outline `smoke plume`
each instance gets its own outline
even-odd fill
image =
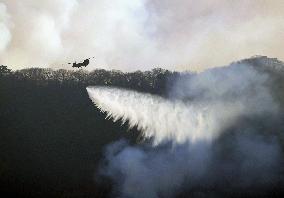
[[[199,74],[184,75],[177,79],[174,85],[169,91],[168,98],[161,97],[129,90],[103,87],[88,87],[87,91],[94,104],[115,121],[120,120],[124,122],[128,121],[130,127],[137,127],[142,133],[144,138],[149,140],[140,145],[130,145],[123,139],[108,146],[105,155],[105,163],[100,172],[114,181],[116,190],[113,195],[125,197],[168,197],[185,196],[199,197],[206,196],[215,197],[237,195],[262,195],[276,188],[281,189],[283,169],[283,143],[281,139],[283,135],[283,122],[280,117],[279,102],[275,100],[272,90],[271,77],[269,73],[259,71],[251,66],[240,64],[234,64],[226,67],[208,70]]]
[[[281,49],[283,45],[284,18],[283,16],[284,4],[282,0],[270,0],[253,1],[202,0],[198,1],[191,0],[165,1],[153,0],[56,0],[1,0],[0,5],[0,64],[4,64],[16,69],[31,67],[44,67],[69,68],[68,62],[85,60],[83,59],[95,56],[95,60],[91,61],[88,69],[100,68],[128,70],[145,70],[157,67],[169,69],[181,69],[202,70],[213,65],[219,66],[237,60],[259,54],[284,59],[284,55]]]

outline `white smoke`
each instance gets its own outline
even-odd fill
[[[11,40],[11,35],[10,31],[8,27],[8,19],[9,17],[7,13],[7,9],[5,5],[0,3],[0,53],[1,53],[6,50],[7,47]]]
[[[95,57],[87,68],[92,69],[99,67],[126,70],[144,70],[159,67],[170,69],[189,69],[202,70],[212,65],[224,65],[230,62],[255,55],[260,54],[284,59],[282,48],[283,42],[284,20],[283,13],[284,5],[282,0],[274,0],[250,1],[244,0],[234,1],[220,0],[216,1],[202,0],[198,1],[191,0],[165,1],[153,0],[48,0],[1,0],[0,5],[0,64],[4,64],[14,69],[19,69],[29,67],[51,67],[70,68],[69,62],[82,60],[89,57]]]
[[[250,66],[237,64],[217,69],[212,69],[196,75],[185,75],[178,79],[170,92],[170,98],[165,98],[123,89],[102,87],[87,87],[89,96],[98,108],[105,112],[116,121],[120,119],[124,122],[128,119],[130,127],[137,126],[142,132],[144,137],[153,139],[153,145],[130,146],[127,142],[123,141],[116,142],[108,147],[105,155],[107,164],[101,170],[103,174],[113,179],[120,195],[124,197],[174,197],[186,192],[192,197],[209,196],[207,195],[220,197],[220,193],[247,192],[260,189],[264,191],[281,181],[282,152],[277,134],[282,130],[276,125],[271,124],[273,119],[277,119],[278,105],[274,100],[271,91],[270,76],[266,73],[261,73]]]
[[[282,176],[281,171],[282,160],[281,149],[278,141],[270,137],[263,137],[256,135],[238,135],[237,138],[233,138],[218,145],[211,146],[205,143],[188,144],[178,145],[173,148],[167,145],[162,147],[157,147],[150,149],[143,146],[132,146],[124,141],[119,141],[108,146],[105,155],[106,164],[99,172],[115,181],[115,188],[118,193],[113,195],[119,197],[144,198],[156,198],[160,197],[167,198],[184,195],[180,197],[223,197],[222,194],[227,193],[228,195],[243,192],[245,196],[247,192],[260,194],[267,189],[273,187],[277,188]]]

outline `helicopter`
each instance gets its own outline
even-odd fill
[[[82,62],[77,63],[76,61],[73,63],[69,63],[67,64],[72,64],[72,67],[75,68],[87,67],[89,65],[90,61],[91,58],[88,58],[86,59]],[[92,58],[94,58],[93,56]]]

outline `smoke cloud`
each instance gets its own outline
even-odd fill
[[[186,74],[177,79],[174,85],[169,92],[169,97],[165,98],[116,88],[92,87],[87,88],[90,97],[96,106],[116,121],[120,119],[124,122],[129,120],[129,126],[140,129],[145,139],[149,140],[140,145],[129,145],[126,140],[121,140],[108,146],[105,153],[105,163],[101,170],[101,174],[111,178],[115,184],[114,196],[131,197],[171,197],[182,196],[201,197],[205,196],[215,197],[236,195],[262,195],[275,189],[279,190],[283,184],[283,145],[282,139],[283,121],[281,121],[279,105],[273,95],[270,73],[260,72],[251,66],[240,64],[234,64],[226,67],[211,69],[198,74]]]
[[[106,0],[44,0],[40,1],[34,0],[19,1],[15,0],[1,0],[0,5],[0,63],[17,69],[35,66],[40,67],[67,68],[69,62],[82,60],[86,58],[95,56],[95,60],[91,61],[89,69],[99,68],[127,70],[150,69],[157,66],[168,69],[181,69],[202,70],[214,65],[224,65],[231,61],[249,57],[253,55],[260,54],[284,59],[283,51],[279,50],[283,45],[284,18],[283,16],[284,4],[282,0],[272,0],[250,1],[242,0],[237,2],[222,0],[215,1],[202,0],[197,2],[192,0],[165,1],[151,0],[120,0],[116,1]]]

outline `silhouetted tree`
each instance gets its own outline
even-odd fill
[[[7,68],[9,67],[2,65],[0,67],[0,77],[3,76],[5,76],[11,73],[11,70]]]

